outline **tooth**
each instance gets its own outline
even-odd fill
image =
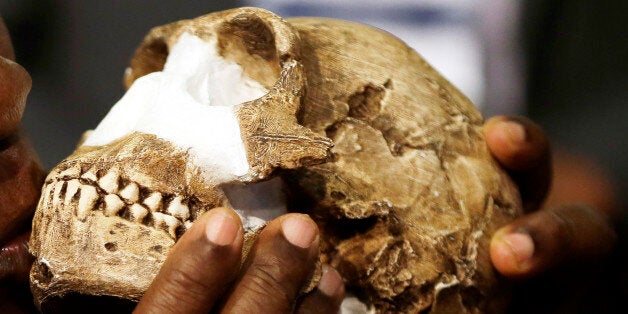
[[[84,219],[87,215],[94,207],[95,204],[99,197],[98,193],[95,187],[88,185],[82,185],[81,188],[81,193],[77,209],[77,215],[79,219]]]
[[[133,204],[130,208],[130,220],[134,222],[140,222],[145,218],[149,211],[146,208],[141,205],[137,204]]]
[[[165,228],[168,233],[174,238],[176,238],[176,230],[182,223],[176,218],[172,216],[165,214],[157,212],[153,212],[152,215],[155,222],[155,226],[158,227]]]
[[[118,183],[120,175],[119,172],[115,169],[110,169],[98,182],[99,186],[108,193],[116,193],[118,190]]]
[[[129,201],[135,203],[139,200],[139,188],[137,184],[133,182],[130,182],[125,188],[120,191],[119,195]]]
[[[142,201],[152,212],[158,211],[160,209],[161,205],[162,198],[162,194],[158,192],[154,192]]]
[[[81,169],[79,164],[77,163],[72,166],[68,168],[60,173],[59,173],[58,177],[63,178],[78,178],[80,174]]]
[[[189,218],[190,214],[189,207],[181,202],[183,198],[184,197],[178,196],[176,196],[170,203],[165,211],[169,214],[183,221],[185,221]]]
[[[43,203],[43,205],[42,203],[43,208],[48,208],[48,206],[51,201],[53,196],[53,192],[55,188],[56,184],[53,182],[54,183],[47,184],[43,193],[42,192]]]
[[[104,214],[107,216],[115,216],[125,205],[125,204],[117,195],[113,194],[109,194],[104,197],[105,205]]]
[[[81,178],[86,179],[97,183],[98,179],[96,172],[96,170],[93,166],[93,168],[90,168],[88,171],[81,175]]]
[[[66,205],[70,204],[70,203],[72,199],[78,191],[81,185],[78,179],[73,179],[68,181],[67,186],[67,190],[65,195],[64,204]]]
[[[64,187],[66,183],[65,181],[59,181],[55,186],[55,188],[53,194],[52,203],[53,201],[53,206],[56,206],[61,200],[61,192]]]
[[[192,227],[193,223],[192,221],[188,220],[184,222],[185,229],[188,230]]]

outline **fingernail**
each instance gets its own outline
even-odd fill
[[[233,244],[238,234],[240,228],[236,222],[233,217],[222,211],[218,210],[218,211],[212,214],[207,223],[206,228],[206,235],[208,240],[214,244],[221,246],[225,246]]]
[[[501,121],[500,123],[501,127],[505,129],[508,135],[508,139],[514,144],[521,144],[525,143],[526,139],[526,132],[525,128],[521,124],[514,121],[510,121]]]
[[[517,232],[512,233],[504,234],[503,239],[504,243],[507,245],[515,258],[516,261],[519,268],[523,268],[527,266],[528,262],[530,261],[534,254],[535,248],[533,240],[529,234],[525,233]]]
[[[305,215],[297,214],[293,214],[286,217],[282,222],[282,230],[285,238],[292,244],[301,248],[309,248],[317,237],[317,228],[313,221]]]
[[[322,275],[318,284],[318,289],[324,294],[331,297],[338,295],[340,291],[344,286],[342,278],[338,272],[333,268],[328,265],[324,264],[322,267]]]

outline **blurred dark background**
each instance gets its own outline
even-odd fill
[[[158,1],[0,0],[0,11],[12,36],[18,61],[30,72],[34,82],[23,121],[24,128],[29,134],[46,167],[51,168],[72,151],[82,132],[96,126],[109,109],[123,94],[122,75],[137,45],[151,27],[186,18],[241,5],[240,1],[216,1],[200,0],[178,1]],[[525,107],[515,111],[526,115],[542,124],[555,144],[568,153],[582,154],[593,160],[612,181],[620,200],[620,209],[628,203],[628,68],[628,0],[588,0],[556,1],[529,0],[519,1],[522,13],[518,37],[522,51],[525,83],[522,87]],[[625,254],[625,230],[628,223],[625,213],[620,224],[622,254]],[[617,275],[624,277],[617,289],[626,297],[626,270]],[[509,113],[490,105],[483,108],[485,114]],[[487,91],[493,88],[488,80]]]

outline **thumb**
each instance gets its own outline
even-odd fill
[[[515,278],[525,278],[537,275],[561,263],[574,258],[592,258],[601,256],[610,252],[616,240],[616,235],[608,218],[601,212],[584,205],[572,205],[553,208],[532,213],[521,217],[510,224],[498,230],[493,237],[490,246],[490,255],[495,268],[506,277]]]

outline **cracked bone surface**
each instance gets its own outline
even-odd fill
[[[488,242],[495,229],[517,216],[522,209],[516,187],[491,157],[481,133],[482,118],[469,100],[426,63],[417,53],[389,34],[361,24],[320,18],[299,18],[286,21],[265,10],[244,7],[154,28],[140,45],[124,77],[129,90],[90,136],[49,174],[35,216],[30,248],[36,259],[31,272],[31,285],[37,303],[44,309],[61,304],[72,296],[104,296],[133,301],[138,300],[158,271],[172,245],[201,214],[218,205],[237,208],[251,229],[286,210],[310,213],[318,223],[322,234],[321,260],[339,269],[353,295],[347,308],[388,312],[471,312],[499,310],[504,290],[489,262]]]

